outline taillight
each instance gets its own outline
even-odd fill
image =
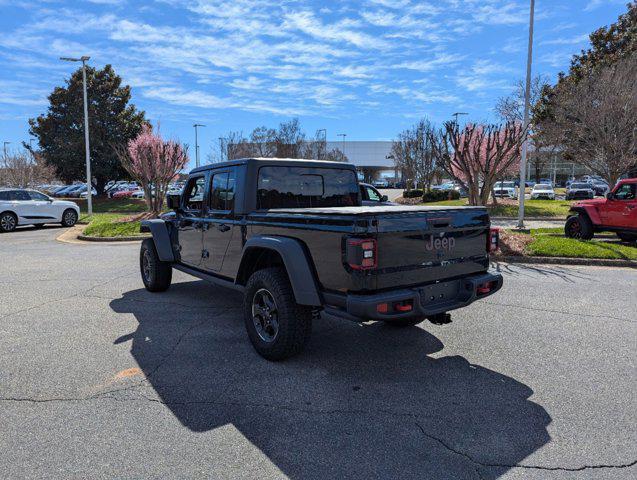
[[[490,228],[489,233],[487,239],[487,250],[489,253],[494,252],[499,248],[499,228]]]
[[[346,256],[347,262],[352,269],[360,270],[369,269],[377,268],[377,245],[375,239],[371,239],[349,238],[347,241],[347,247]]]

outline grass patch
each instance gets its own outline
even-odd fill
[[[115,237],[138,236],[142,235],[139,230],[140,228],[140,221],[128,222],[123,222],[117,221],[123,216],[120,214],[95,214],[91,217],[87,217],[90,223],[84,231],[84,235],[96,237]]]
[[[526,247],[526,251],[529,255],[536,256],[566,257],[575,258],[618,259],[622,259],[637,260],[637,248],[630,246],[617,243],[594,240],[578,240],[559,236],[552,234],[536,234],[532,233],[534,240]]]
[[[571,206],[572,201],[556,200],[525,200],[525,216],[530,217],[561,218],[565,218]],[[508,203],[499,203],[496,205],[489,205],[487,208],[491,216],[504,217],[517,217],[518,213],[518,207],[517,202],[510,202]],[[453,206],[468,206],[467,198],[466,199],[451,200],[427,203],[422,205]]]
[[[114,199],[99,197],[92,198],[93,213],[140,213],[147,210],[146,202],[142,199],[124,198],[118,199]],[[87,212],[87,203],[86,199],[69,199],[77,204],[80,208],[81,212]]]

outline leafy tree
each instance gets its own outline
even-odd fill
[[[127,175],[120,162],[115,150],[119,146],[124,145],[138,134],[146,122],[144,111],[139,111],[130,103],[131,90],[114,71],[111,65],[106,65],[101,71],[91,67],[86,68],[88,101],[91,167],[93,182],[98,194],[102,194],[105,184],[112,179],[117,179]],[[85,178],[85,154],[82,71],[80,67],[66,82],[65,86],[55,88],[49,97],[50,104],[47,113],[29,121],[30,133],[38,139],[39,151],[47,164],[53,167],[60,178],[68,182]]]
[[[558,146],[565,158],[588,168],[614,183],[619,175],[636,166],[637,160],[634,148],[635,136],[635,122],[630,117],[634,112],[637,87],[630,77],[637,61],[637,0],[627,4],[627,12],[621,15],[616,23],[600,28],[590,35],[591,48],[573,56],[568,74],[560,73],[556,86],[543,86],[540,100],[533,107],[535,130],[534,135],[545,144]]]

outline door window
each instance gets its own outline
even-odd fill
[[[631,200],[635,200],[636,196],[637,185],[633,184],[625,184],[619,187],[613,196],[614,200],[624,200],[622,201]]]
[[[185,191],[184,198],[184,206],[185,210],[193,212],[200,212],[203,206],[203,202],[205,189],[205,176],[201,176],[190,180]]]
[[[211,210],[231,211],[234,207],[235,186],[236,182],[234,169],[226,172],[220,172],[216,173],[212,176],[211,183],[210,199],[209,206]]]
[[[374,189],[370,187],[365,187],[366,193],[369,200],[374,201],[380,202],[381,200],[381,195]]]
[[[22,190],[17,190],[10,192],[10,200],[17,201],[30,201],[31,199],[27,192]]]
[[[38,201],[48,201],[49,197],[39,192],[35,191],[29,191],[28,193],[30,196],[31,200]]]

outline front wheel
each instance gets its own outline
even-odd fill
[[[170,286],[172,278],[172,268],[170,263],[160,261],[153,241],[151,238],[143,240],[140,251],[140,267],[142,279],[146,289],[152,292],[159,292],[167,290]]]
[[[290,282],[285,271],[280,268],[268,268],[259,270],[252,275],[247,283],[244,295],[244,317],[245,325],[250,341],[257,352],[266,359],[274,361],[286,359],[301,352],[310,338],[312,326],[312,309],[308,306],[303,306],[296,303]]]
[[[0,215],[0,232],[10,232],[16,229],[17,223],[17,217],[13,213],[9,212],[5,212]]]
[[[592,223],[587,216],[577,215],[568,218],[565,225],[565,235],[570,238],[586,240],[590,240],[594,235]]]
[[[61,224],[65,227],[71,227],[75,225],[78,219],[78,216],[76,211],[72,209],[68,209],[64,211]]]

